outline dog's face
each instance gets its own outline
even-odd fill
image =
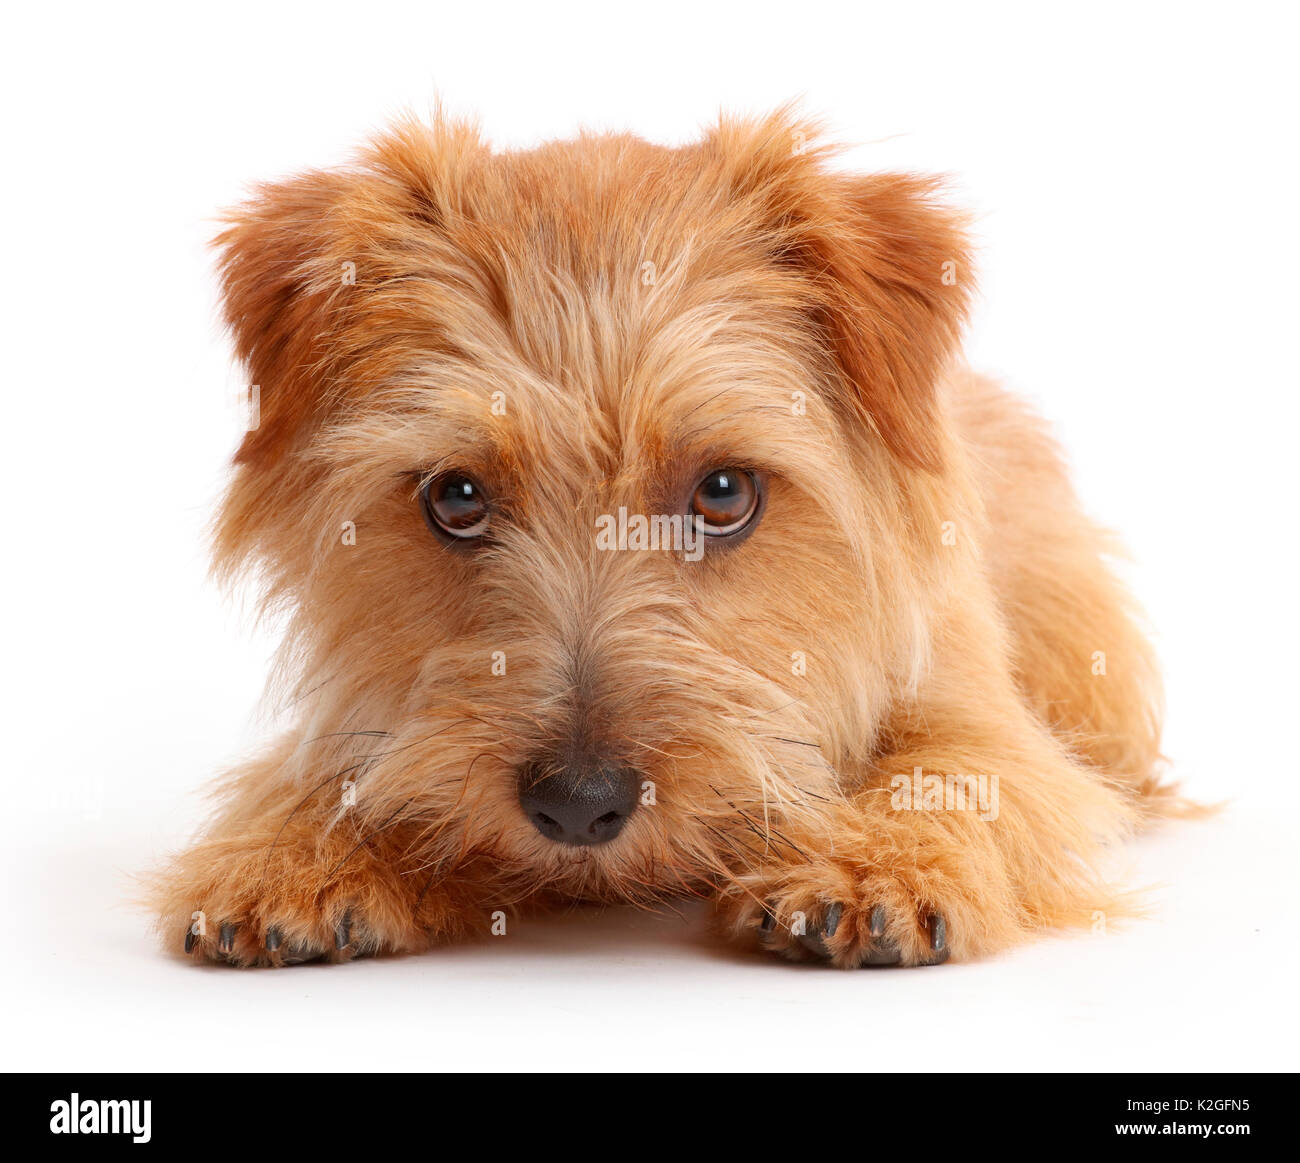
[[[349,780],[361,829],[415,824],[424,862],[479,855],[531,886],[635,899],[721,875],[781,835],[781,820],[839,792],[844,772],[870,752],[882,706],[925,660],[928,616],[945,577],[939,527],[958,516],[934,387],[963,313],[965,258],[960,230],[914,178],[835,176],[799,125],[779,116],[757,124],[726,123],[694,147],[669,151],[626,137],[590,138],[520,154],[493,154],[465,127],[404,127],[378,142],[357,168],[273,185],[235,216],[220,240],[227,313],[259,403],[218,528],[219,563],[261,568],[271,601],[292,611],[285,664],[304,723],[291,762],[306,787]]]

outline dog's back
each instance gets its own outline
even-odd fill
[[[971,469],[983,499],[987,523],[983,559],[1007,624],[1018,681],[1029,704],[1078,757],[1156,800],[1149,807],[1171,799],[1157,775],[1163,705],[1162,686],[1153,650],[1141,626],[1140,611],[1107,562],[1124,554],[1116,539],[1082,512],[1061,453],[1043,421],[1021,400],[987,378],[960,367],[947,377],[945,386],[954,422],[970,457]]]

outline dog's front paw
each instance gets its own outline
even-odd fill
[[[238,911],[243,919],[209,921],[205,910],[195,910],[184,931],[183,948],[185,953],[198,960],[223,962],[243,966],[287,966],[327,960],[340,961],[383,951],[381,943],[366,928],[355,925],[349,909],[332,927],[327,915],[313,910],[311,916],[267,922],[264,917],[266,906],[253,905],[247,909]],[[291,910],[282,906],[276,911],[290,915]]]
[[[207,842],[182,855],[159,881],[160,928],[166,945],[195,959],[244,966],[284,966],[316,961],[344,962],[358,956],[423,950],[437,937],[458,936],[471,927],[464,911],[453,907],[442,887],[425,877],[402,875],[368,849],[333,851],[332,844],[278,847],[241,840]]]
[[[936,965],[947,961],[952,951],[950,921],[943,902],[920,892],[899,877],[872,870],[856,870],[829,862],[748,875],[731,887],[719,901],[724,921],[734,936],[797,961],[820,961],[844,968]]]
[[[259,873],[255,862],[219,862],[189,895],[190,910],[163,935],[193,959],[245,966],[286,966],[318,961],[342,962],[356,957],[417,947],[422,941],[414,926],[400,919],[405,908],[380,878],[348,876],[332,881],[326,869],[300,870],[293,876]]]

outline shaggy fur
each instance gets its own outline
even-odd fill
[[[216,564],[225,577],[251,570],[289,623],[282,668],[298,724],[268,751],[223,781],[221,807],[205,835],[158,878],[157,905],[167,943],[241,965],[406,950],[489,930],[495,912],[583,899],[649,904],[681,893],[710,896],[730,937],[841,966],[977,957],[1047,927],[1091,925],[1117,903],[1095,869],[1104,846],[1175,802],[1158,780],[1160,680],[1129,600],[1104,563],[1112,542],[1080,512],[1052,441],[1026,408],[953,357],[972,284],[963,224],[922,177],[836,173],[811,126],[784,112],[759,121],[725,120],[695,145],[670,150],[627,136],[586,136],[524,152],[493,152],[469,125],[400,123],[351,167],[266,186],[232,216],[219,241],[226,317],[261,402],[260,425],[244,439],[216,530]],[[615,840],[597,847],[564,848],[532,827],[518,803],[519,771],[578,746],[638,771],[653,790]],[[700,476],[721,465],[749,468],[765,481],[765,507],[751,536],[687,562],[679,552],[601,552],[593,534],[602,513],[679,513]],[[419,486],[449,468],[471,473],[492,495],[491,534],[473,547],[440,543],[421,518]],[[893,777],[915,772],[996,777],[997,819],[943,804],[903,811]]]

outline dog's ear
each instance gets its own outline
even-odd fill
[[[826,199],[819,216],[811,217],[808,247],[825,311],[825,325],[847,388],[849,406],[858,408],[896,456],[913,467],[937,471],[942,465],[942,444],[937,415],[938,379],[958,343],[969,300],[969,252],[960,217],[935,202],[936,180],[901,174],[882,174],[868,177],[827,175]]]
[[[963,217],[940,204],[938,179],[902,174],[854,175],[835,172],[825,164],[835,150],[816,144],[819,128],[784,111],[759,122],[724,122],[709,143],[721,154],[733,189],[754,203],[756,213],[765,218],[765,241],[783,265],[796,267],[809,282],[813,314],[832,351],[841,379],[842,408],[874,429],[893,454],[909,466],[938,471],[942,464],[942,440],[937,419],[937,381],[958,342],[971,291],[969,248]]]
[[[216,239],[225,318],[234,338],[236,353],[246,367],[253,396],[250,427],[235,456],[235,464],[259,466],[276,457],[297,439],[325,409],[331,332],[337,301],[348,289],[341,218],[355,180],[341,173],[313,172],[285,182],[261,187],[252,200],[226,215],[226,227]]]
[[[252,199],[225,216],[225,228],[216,239],[225,318],[258,397],[260,415],[235,455],[236,464],[262,466],[276,459],[310,433],[346,393],[350,365],[373,346],[373,334],[365,325],[365,312],[383,313],[383,296],[374,292],[419,270],[454,209],[465,174],[485,151],[475,125],[438,116],[428,126],[408,116],[374,140],[352,168],[318,172],[260,187]]]

